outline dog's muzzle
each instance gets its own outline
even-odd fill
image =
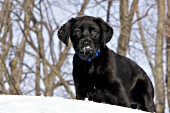
[[[82,56],[87,55],[91,55],[93,52],[92,41],[88,39],[83,39],[85,40],[81,40],[80,45],[81,43],[79,51],[81,55],[84,55]]]
[[[100,50],[100,48],[97,49],[95,53],[93,53],[91,49],[88,48],[90,47],[85,47],[87,48],[83,48],[82,54],[77,53],[77,54],[81,60],[85,61],[90,62],[95,58],[99,56]]]
[[[99,47],[96,51],[96,47],[95,49],[94,47],[91,40],[87,39],[84,39],[80,41],[79,44],[80,44],[78,49],[76,53],[77,53],[77,54],[81,60],[91,62],[94,58],[98,56],[100,52],[100,48]]]
[[[93,50],[92,47],[90,47],[89,45],[84,47],[80,50],[80,54],[87,55],[91,55]]]

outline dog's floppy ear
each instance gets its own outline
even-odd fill
[[[68,42],[71,30],[73,25],[76,21],[78,19],[74,18],[71,18],[69,21],[62,26],[61,27],[58,32],[58,36],[61,41],[67,46],[68,46]]]
[[[104,45],[103,46],[111,40],[113,34],[113,30],[112,27],[105,22],[104,21],[102,18],[96,18],[95,21],[97,22],[101,29],[102,35],[102,41]]]

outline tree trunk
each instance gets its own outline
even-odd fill
[[[108,0],[108,4],[107,13],[107,17],[106,22],[109,23],[110,19],[110,12],[113,0]]]
[[[166,67],[167,71],[166,74],[167,79],[166,77],[167,87],[167,91],[168,99],[169,113],[170,111],[170,0],[167,0],[168,6],[168,10],[166,24],[165,28],[166,40],[166,64],[167,62]]]
[[[12,27],[11,19],[10,17],[12,5],[11,0],[5,0],[0,11],[0,32],[2,37],[1,37],[0,41],[2,45],[1,46],[1,50],[4,50],[2,51],[1,51],[0,60],[1,58],[0,62],[0,66],[5,68],[6,66],[5,67],[4,66],[4,62],[7,57],[12,41],[12,32],[13,34]],[[5,86],[4,78],[8,80],[10,79],[9,76],[4,77],[4,75],[8,75],[4,69],[2,68],[0,70],[0,85],[1,89],[0,93],[3,94],[7,94],[7,92]],[[4,29],[4,33],[3,31],[2,29]],[[11,85],[10,87],[12,87]]]
[[[163,75],[164,77],[163,72],[163,46],[164,30],[165,13],[165,0],[159,0],[157,1],[158,9],[158,23],[157,28],[156,43],[155,60],[155,70],[156,74],[153,76],[155,76],[156,90],[156,109],[157,113],[164,113],[165,103],[165,97],[164,82]]]
[[[128,12],[128,5],[129,1],[127,0],[120,0],[120,24],[121,22],[120,35],[118,41],[117,53],[122,55],[125,56],[126,56],[126,53],[127,51],[130,38],[131,29],[132,25],[131,25],[135,11],[136,11],[138,4],[138,0],[133,0],[133,1],[130,12]]]
[[[41,76],[40,71],[41,70],[40,67],[40,59],[38,57],[36,63],[36,68],[35,81],[35,92],[36,96],[40,96],[41,95],[40,92],[40,80]]]
[[[144,33],[142,24],[140,20],[138,22],[138,26],[140,31],[139,32],[141,37],[141,41],[145,54],[146,57],[149,65],[152,71],[153,75],[157,74],[156,73],[155,71],[154,64],[152,62],[150,53],[149,52],[149,51],[146,40],[145,35]],[[140,19],[141,18],[138,11],[140,10],[138,10],[136,14],[137,14],[137,19]]]

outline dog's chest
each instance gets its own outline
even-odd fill
[[[96,77],[102,77],[103,73],[104,72],[105,72],[104,66],[94,63],[90,63],[92,64],[87,67],[89,68],[85,68],[87,69],[83,71],[89,75],[89,76]]]
[[[93,75],[97,74],[97,73],[96,69],[94,65],[90,65],[88,69],[87,70],[87,71],[89,75]]]
[[[74,70],[73,77],[78,79],[79,83],[86,89],[90,89],[95,90],[96,88],[98,89],[102,88],[102,89],[107,87],[109,83],[110,84],[111,84],[114,77],[116,73],[116,72],[112,71],[114,70],[114,65],[110,65],[112,64],[112,62],[108,62],[106,58],[102,56],[95,60],[91,62],[83,62],[79,60],[79,59],[75,57],[73,67],[74,65],[73,70]]]
[[[102,86],[102,84],[108,82],[108,78],[109,80],[107,73],[107,69],[105,69],[105,67],[101,65],[90,65],[88,69],[83,71],[85,72],[83,73],[87,73],[85,74],[86,82],[86,83],[90,85],[90,88],[91,86],[94,90],[97,86],[98,87]]]

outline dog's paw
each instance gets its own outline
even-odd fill
[[[135,103],[131,103],[131,108],[134,109],[141,109],[142,105],[137,102],[133,102]]]
[[[92,92],[89,92],[87,95],[89,101],[102,102],[103,98],[103,95],[101,91],[100,90],[96,90]]]

